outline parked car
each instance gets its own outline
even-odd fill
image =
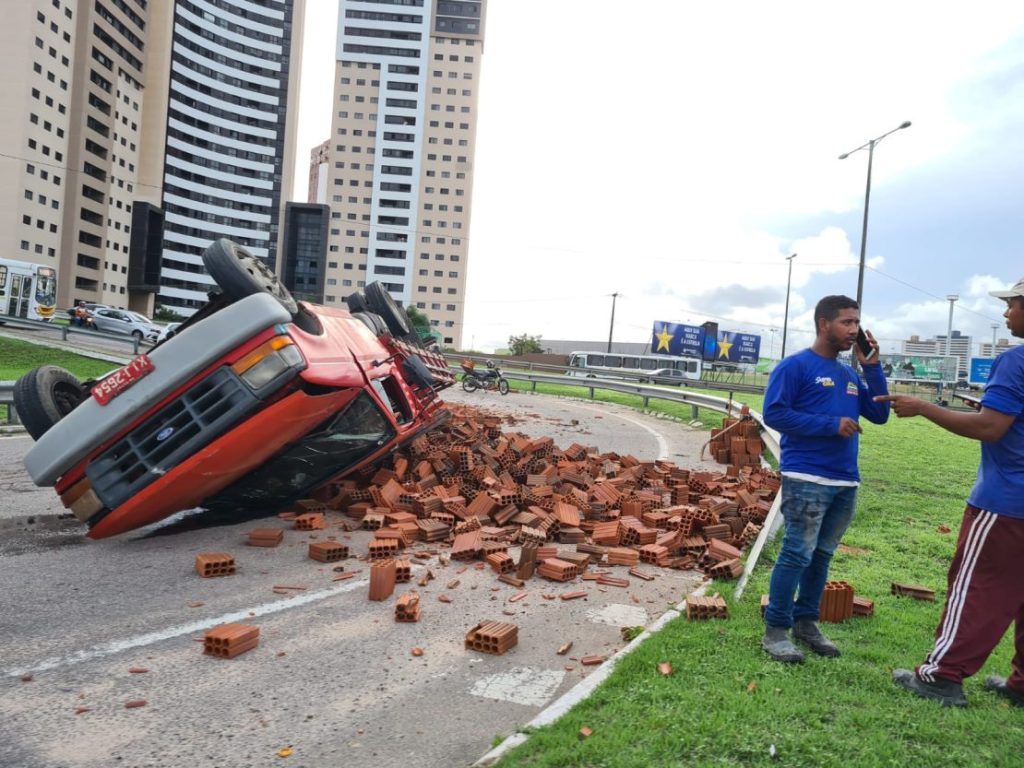
[[[266,516],[287,508],[331,481],[386,462],[390,453],[448,417],[437,393],[455,381],[442,355],[422,348],[405,313],[378,282],[347,299],[349,310],[296,302],[263,263],[229,240],[219,240],[204,251],[204,264],[220,288],[209,303],[148,352],[96,382],[82,382],[54,365],[34,369],[15,382],[14,399],[21,420],[36,443],[25,456],[25,466],[36,485],[54,487],[65,506],[89,527],[89,538],[102,538],[151,524],[179,511],[199,507],[231,515]]]
[[[141,340],[149,336],[155,341],[160,331],[160,327],[147,317],[136,312],[108,307],[101,307],[92,311],[94,324],[98,330],[107,332],[131,335]]]

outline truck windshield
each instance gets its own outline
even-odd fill
[[[226,511],[230,508],[243,509],[257,505],[271,511],[275,504],[284,504],[295,499],[303,498],[322,483],[372,454],[396,435],[394,428],[370,396],[363,391],[342,411],[333,415],[304,437],[288,446],[260,467],[207,501],[206,508]]]

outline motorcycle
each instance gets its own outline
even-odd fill
[[[467,392],[472,392],[478,389],[487,390],[496,390],[502,395],[506,395],[509,391],[509,382],[503,376],[499,368],[490,359],[486,363],[487,370],[482,372],[476,370],[474,361],[464,360],[461,365],[464,372],[462,379],[462,387]]]

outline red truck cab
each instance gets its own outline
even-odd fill
[[[240,247],[222,239],[209,248],[203,259],[224,293],[140,359],[88,386],[50,365],[30,372],[15,384],[15,405],[36,441],[24,462],[36,485],[55,487],[64,505],[89,526],[90,538],[103,538],[155,523],[177,512],[198,507],[226,515],[271,515],[310,495],[320,486],[382,461],[391,452],[448,416],[437,393],[454,381],[442,354],[424,347],[407,322],[407,316],[377,283],[349,300],[350,310],[295,302],[270,272]],[[240,279],[236,268],[256,271],[256,279]]]

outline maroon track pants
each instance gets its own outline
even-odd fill
[[[956,551],[948,575],[948,592],[942,618],[937,629],[935,646],[916,671],[921,679],[932,683],[937,678],[959,682],[977,672],[1002,638],[1011,622],[1015,622],[1015,655],[1012,661],[1012,673],[1008,679],[1009,688],[1024,695],[1024,566],[1020,563],[1024,550],[1024,519],[1002,516],[967,505],[959,534]]]

